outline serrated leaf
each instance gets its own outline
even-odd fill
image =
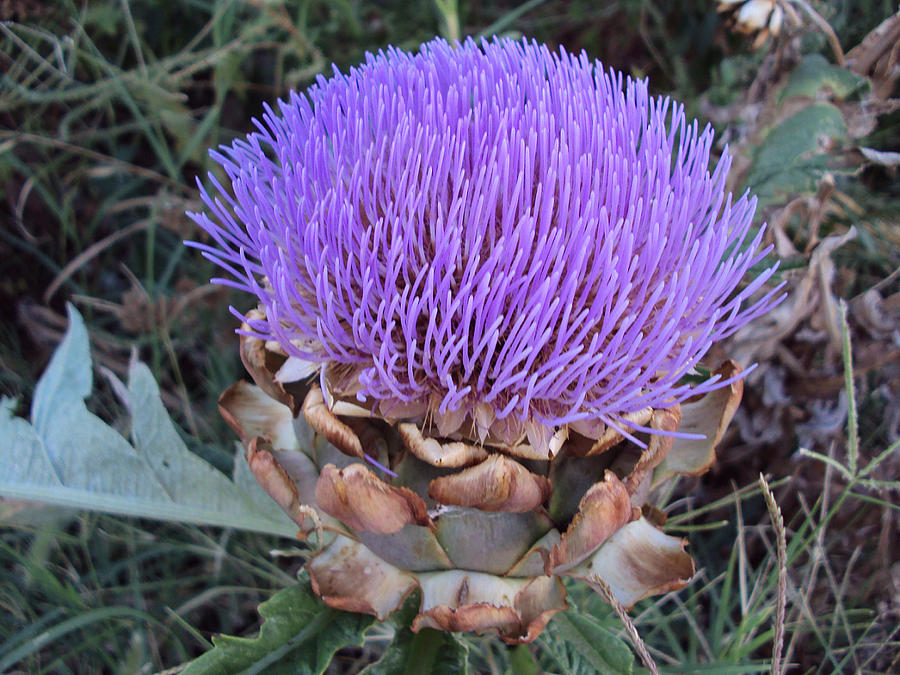
[[[427,628],[415,634],[406,626],[396,632],[394,639],[380,659],[363,670],[361,675],[464,675],[469,672],[468,665],[468,647],[449,633]]]
[[[146,366],[134,361],[130,367],[128,388],[115,380],[114,387],[131,412],[135,446],[88,410],[84,401],[91,392],[93,380],[87,330],[79,313],[69,305],[69,328],[37,385],[31,413],[32,424],[13,416],[13,402],[5,398],[0,404],[0,464],[5,468],[0,478],[0,495],[80,508],[175,521],[226,526],[294,537],[297,527],[273,504],[255,499],[247,489],[239,486],[194,454],[183,443],[160,400],[158,387]]]
[[[633,672],[634,656],[629,646],[613,632],[603,626],[593,618],[575,611],[566,611],[555,615],[539,639],[550,656],[572,674],[588,673],[629,674]]]
[[[181,675],[214,675],[236,673],[265,673],[269,675],[294,675],[321,674],[328,666],[335,652],[342,647],[362,645],[365,632],[375,620],[371,616],[338,611],[328,607],[314,595],[307,578],[304,577],[299,584],[281,590],[259,606],[259,613],[264,621],[256,638],[221,636],[213,638],[214,648],[188,665]]]

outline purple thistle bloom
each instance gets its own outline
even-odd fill
[[[623,425],[622,415],[648,407],[665,407],[726,384],[714,379],[693,386],[682,381],[713,344],[774,305],[773,291],[747,304],[775,270],[773,266],[739,289],[748,270],[763,259],[762,230],[749,236],[756,200],[724,193],[730,158],[726,150],[711,174],[708,166],[714,131],[686,120],[681,106],[649,95],[647,84],[603,69],[601,63],[533,43],[496,39],[453,46],[436,39],[412,55],[390,47],[344,75],[339,72],[266,111],[255,132],[214,154],[232,183],[226,189],[211,175],[212,193],[200,185],[207,212],[190,215],[213,238],[210,244],[190,243],[234,277],[216,280],[255,295],[267,319],[249,323],[255,335],[278,342],[288,354],[313,362],[345,364],[358,375],[357,398],[405,402],[428,401],[441,412],[487,406],[493,417],[535,421],[549,426],[594,419]]]

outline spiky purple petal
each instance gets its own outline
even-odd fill
[[[761,229],[748,241],[756,200],[724,193],[730,158],[726,150],[711,174],[708,168],[714,133],[686,120],[681,106],[649,95],[647,84],[603,69],[600,63],[533,43],[497,39],[452,46],[436,39],[412,55],[390,47],[346,74],[334,75],[266,110],[254,133],[213,154],[231,181],[230,191],[210,177],[213,192],[200,185],[207,212],[190,215],[212,238],[211,244],[192,243],[235,278],[227,283],[257,296],[268,318],[250,326],[258,335],[278,341],[289,354],[314,361],[354,364],[359,368],[360,398],[439,401],[442,411],[488,403],[498,419],[510,415],[554,425],[585,418],[613,419],[648,406],[663,407],[724,384],[713,380],[693,387],[678,383],[712,345],[772,306],[772,292],[749,304],[774,268],[739,286],[749,269],[763,258]]]

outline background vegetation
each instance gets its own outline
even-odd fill
[[[790,297],[775,313],[718,347],[718,353],[761,364],[748,380],[743,404],[711,474],[676,485],[667,529],[687,535],[700,572],[687,590],[640,603],[631,615],[650,653],[663,672],[768,673],[778,644],[788,672],[886,673],[900,670],[900,532],[897,501],[900,466],[900,218],[898,77],[900,21],[890,0],[778,1],[789,11],[779,33],[744,32],[735,11],[719,12],[715,0],[570,0],[401,2],[349,0],[98,0],[91,2],[0,0],[0,317],[0,390],[27,411],[36,380],[66,326],[64,301],[74,301],[88,321],[95,362],[122,377],[134,348],[151,367],[190,450],[230,473],[233,436],[215,412],[218,393],[243,374],[236,352],[230,290],[206,285],[213,267],[180,243],[201,235],[183,213],[199,205],[194,180],[212,168],[206,150],[247,132],[264,103],[389,44],[411,49],[434,36],[520,34],[587,53],[686,103],[689,113],[711,122],[736,155],[733,188],[751,186],[761,199],[759,222],[767,219]],[[208,649],[213,634],[254,635],[261,625],[256,605],[295,580],[305,552],[273,537],[68,511],[0,500],[0,673],[170,672]],[[470,672],[596,672],[596,666],[574,638],[580,626],[556,619],[535,646],[508,648],[492,638],[466,639]],[[379,658],[394,628],[387,624],[369,632],[363,645],[338,651],[330,672],[352,674]],[[626,630],[607,606],[576,591],[574,600],[590,620],[616,633]],[[758,474],[765,473],[784,517],[784,546],[762,495]],[[115,424],[123,412],[100,381],[92,410]]]

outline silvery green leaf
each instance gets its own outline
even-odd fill
[[[87,409],[84,401],[91,393],[93,381],[87,331],[79,313],[69,305],[69,329],[37,385],[31,412],[31,424],[13,415],[14,402],[5,398],[0,403],[0,496],[148,518],[233,527],[288,536],[296,535],[296,526],[272,503],[257,498],[251,491],[259,488],[242,479],[240,486],[188,450],[160,401],[158,386],[146,366],[134,360],[130,366],[128,387],[113,378],[113,386],[131,413],[133,444]]]

